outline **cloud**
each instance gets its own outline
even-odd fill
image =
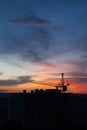
[[[9,20],[10,23],[18,24],[16,23],[20,24],[24,23],[22,24],[27,24],[35,26],[37,26],[40,27],[38,26],[43,27],[48,27],[54,29],[56,31],[60,31],[64,30],[64,27],[53,24],[52,23],[52,22],[47,20],[41,19],[37,17],[31,16],[33,17],[27,17],[13,20]]]
[[[79,84],[87,83],[87,78],[81,78],[75,77],[73,78],[69,78],[68,80],[72,83],[79,83],[77,84],[81,83]]]
[[[74,44],[70,43],[71,44],[67,43],[66,44],[66,40],[61,42],[61,41],[60,37],[59,40],[56,36],[53,36],[56,34],[51,33],[47,28],[43,28],[41,25],[41,28],[30,28],[30,30],[26,32],[26,30],[22,30],[18,31],[20,28],[19,29],[17,25],[17,30],[15,34],[12,31],[12,34],[7,34],[7,37],[3,43],[3,47],[1,51],[2,55],[15,55],[19,56],[22,60],[27,62],[28,61],[38,63],[49,63],[49,59],[56,59],[61,58],[62,60],[62,56],[66,56],[63,58],[67,58],[67,64],[68,63],[69,65],[73,64],[72,65],[78,66],[79,71],[81,68],[85,70],[86,66],[84,63],[87,63],[86,61],[82,61],[82,57],[84,60],[84,58],[86,59],[86,45],[87,47],[86,40],[87,40],[85,34],[84,36],[80,36],[78,39],[74,39],[77,40],[72,43]],[[42,23],[46,24],[51,25],[51,22],[46,20],[43,20],[39,18],[35,17],[29,17],[28,19],[27,17],[27,22],[34,24],[34,22],[38,23]],[[22,18],[15,21],[9,21],[12,22],[17,22],[21,23],[21,19],[24,24],[26,22],[26,18]],[[68,58],[70,56],[71,60],[73,59],[71,58],[75,56],[79,56],[77,61],[77,59],[74,59],[73,61],[75,62],[71,63],[69,62],[71,62]],[[57,29],[56,24],[54,27]],[[60,36],[62,39],[64,37]],[[80,57],[80,61],[79,63],[79,59]],[[67,56],[65,55],[68,54]],[[85,56],[82,55],[84,55],[85,53]],[[56,40],[57,38],[57,42]],[[54,64],[53,62],[52,64]],[[44,22],[41,22],[42,21]],[[75,55],[76,54],[78,55]]]
[[[0,52],[1,55],[0,56],[5,57],[6,54],[6,57],[13,55],[15,55],[19,57],[23,60],[25,61],[38,62],[45,62],[45,58],[46,59],[50,56],[49,53],[51,53],[51,47],[53,39],[53,38],[48,30],[43,28],[41,28],[33,30],[31,33],[29,33],[28,37],[24,35],[20,37],[20,33],[19,35],[13,34],[7,34],[6,37],[4,36],[5,38],[3,43],[2,46],[3,47]]]
[[[3,72],[0,72],[0,75],[3,75]]]
[[[65,78],[66,76],[70,77],[74,77],[77,78],[75,77],[79,78],[77,77],[81,78],[79,77],[86,78],[87,78],[87,73],[83,72],[73,71],[69,72],[65,72],[64,74]],[[59,76],[57,77],[61,76],[61,73],[49,73],[47,75],[51,76],[49,75],[54,76]]]
[[[68,72],[70,73],[66,73],[66,75],[73,77],[73,76],[76,77],[85,77],[86,78],[87,77],[87,73],[81,72]]]
[[[82,84],[87,83],[87,77],[68,77],[70,78],[65,78],[65,84],[70,83],[70,85],[75,84]],[[44,79],[45,82],[54,83],[55,83],[58,84],[56,83],[60,84],[61,82],[61,78],[48,78]]]
[[[83,72],[73,71],[69,72],[65,72],[64,75],[70,77],[82,77],[86,78],[87,77],[87,73]],[[61,73],[50,73],[47,75],[60,76],[61,76]]]
[[[81,83],[79,84],[86,83],[87,83],[87,73],[85,72],[81,72],[79,69],[77,73],[77,71],[73,72],[66,73],[67,76],[69,76],[69,78],[66,78],[72,83],[79,83],[77,84]]]
[[[30,76],[20,76],[15,79],[1,80],[0,81],[0,86],[11,86],[18,85],[29,82],[30,81],[32,77]]]
[[[40,25],[46,25],[50,24],[50,21],[44,20],[33,16],[31,17],[27,17],[14,20],[9,20],[9,22],[14,23],[23,23],[27,24]]]

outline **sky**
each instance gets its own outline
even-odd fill
[[[54,86],[38,85],[39,84],[30,83],[29,81],[33,80],[40,81],[48,82],[52,82],[60,83],[61,73],[65,73],[65,80],[70,83],[68,90],[69,92],[80,93],[87,93],[87,0],[1,0],[0,3],[0,92],[21,92],[24,88],[28,91],[35,89],[41,89],[54,88]]]

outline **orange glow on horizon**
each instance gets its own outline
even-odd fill
[[[32,83],[26,82],[28,83],[19,84],[21,85],[7,86],[0,86],[1,93],[2,92],[22,92],[24,89],[28,92],[32,91],[30,90],[41,89],[55,89],[55,86],[46,85],[40,84]],[[74,78],[76,77],[71,77],[70,75],[70,77],[66,75],[65,76],[65,81],[67,81],[71,84],[68,86],[68,91],[66,92],[81,93],[87,93],[87,83],[78,83],[79,79],[78,77]],[[48,72],[46,68],[44,67],[43,72],[42,70],[38,71],[37,70],[37,75],[39,76],[34,77],[34,80],[38,81],[47,82],[58,84],[62,83],[61,82],[61,74],[59,75],[54,73],[54,75],[53,75],[49,73]]]
[[[2,85],[1,88],[1,89],[5,91],[8,90],[7,93],[10,92],[12,93],[17,92],[23,92],[23,90],[27,90],[25,91],[30,92],[31,90],[40,89],[45,89],[43,90],[48,89],[55,89],[55,87],[53,86],[44,85],[40,84],[32,83],[27,83],[23,84],[14,86],[9,86],[11,87],[6,86],[5,89]],[[79,84],[73,83],[75,84],[70,84],[70,86],[68,86],[68,88],[67,92],[78,93],[87,93],[87,84]]]

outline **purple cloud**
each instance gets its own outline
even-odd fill
[[[15,79],[10,79],[4,80],[0,80],[0,86],[11,86],[18,85],[29,82],[29,80],[30,82],[32,77],[30,76],[20,76]]]
[[[48,26],[55,30],[55,31],[59,31],[60,29],[60,31],[65,29],[61,26],[55,25],[52,24],[52,22],[47,20],[41,19],[37,17],[31,16],[33,17],[29,17],[21,18],[13,20],[9,20],[10,23],[18,24],[16,23],[20,24],[23,23],[24,24],[28,24],[38,26]]]
[[[27,17],[14,20],[9,20],[9,22],[14,23],[23,23],[27,24],[40,25],[46,25],[50,24],[50,21],[45,20],[35,17],[31,16],[33,17]]]
[[[87,83],[87,78],[81,78],[77,77],[71,78],[73,77],[69,78],[68,77],[68,81],[70,81],[70,83],[81,83],[79,84],[83,83]]]

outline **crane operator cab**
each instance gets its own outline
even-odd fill
[[[63,86],[62,87],[62,91],[67,91],[67,86],[65,85]]]

